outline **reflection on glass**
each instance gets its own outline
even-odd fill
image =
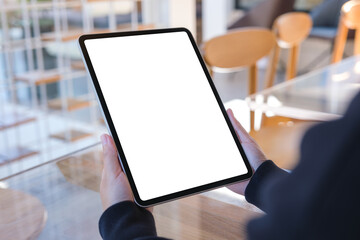
[[[356,63],[353,70],[355,72],[353,73],[360,74],[360,61]]]
[[[345,72],[341,73],[332,75],[332,81],[337,82],[343,81],[347,80],[350,76],[350,73],[348,72]]]
[[[271,95],[272,96],[269,96],[267,100],[267,104],[270,106],[277,107],[281,107],[283,105],[281,101],[279,101],[276,97]]]

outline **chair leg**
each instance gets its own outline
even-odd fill
[[[354,44],[354,55],[360,55],[360,28],[357,28],[356,31],[355,39]]]
[[[256,124],[254,124],[255,120],[255,112],[252,110],[250,110],[250,133],[255,131],[254,125]]]
[[[257,68],[256,64],[254,64],[249,67],[249,95],[254,94],[257,90]]]
[[[249,95],[253,94],[256,92],[257,88],[257,68],[256,63],[252,65],[249,68],[248,82],[249,86]],[[250,111],[250,130],[251,132],[254,131],[254,126],[255,116],[254,111]]]
[[[269,62],[268,67],[266,73],[265,88],[269,88],[269,87],[273,86],[274,82],[274,77],[275,79],[276,72],[279,56],[280,49],[278,45],[276,44],[269,58]]]
[[[298,51],[299,47],[298,45],[294,45],[290,50],[289,48],[289,56],[287,69],[286,76],[286,80],[288,80],[292,79],[296,76],[296,72],[298,56]]]
[[[343,22],[343,21],[344,20],[340,19],[339,23],[337,36],[335,41],[335,45],[332,58],[332,63],[335,63],[341,60],[342,59],[345,46],[346,40],[348,33],[348,29]]]

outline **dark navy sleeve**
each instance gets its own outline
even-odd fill
[[[156,232],[155,223],[152,213],[145,209],[139,207],[133,202],[129,201],[126,201],[115,204],[107,209],[102,215],[99,222],[99,228],[101,236],[105,240],[134,240],[132,239],[141,240],[165,240],[165,238],[158,237]]]
[[[253,204],[262,210],[266,212],[266,208],[264,204],[262,194],[263,190],[267,188],[268,185],[273,183],[277,181],[277,179],[281,179],[282,177],[286,177],[289,173],[276,166],[271,160],[267,160],[258,167],[251,179],[245,191],[245,197],[248,202]]]

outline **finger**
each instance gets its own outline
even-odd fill
[[[241,141],[246,141],[251,140],[251,138],[247,131],[246,131],[240,123],[235,117],[233,113],[232,109],[227,109],[227,113],[229,117],[231,122],[235,129]]]
[[[228,109],[227,112],[232,123],[233,123],[234,127],[236,127],[239,131],[243,132],[247,132],[246,131],[242,126],[238,120],[236,119],[232,110],[233,109]]]
[[[117,150],[113,141],[112,137],[106,134],[101,135],[101,139],[103,150],[103,151],[104,171],[108,174],[117,174],[122,171],[118,160]]]

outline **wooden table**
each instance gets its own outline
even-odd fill
[[[213,199],[202,195],[193,196],[159,205],[154,208],[154,215],[157,227],[158,235],[166,237],[176,239],[244,239],[246,235],[246,224],[250,219],[260,215],[261,213]],[[85,153],[70,157],[57,162],[57,165],[62,173],[69,182],[95,191],[99,191],[102,168],[102,155],[100,151],[91,151]]]
[[[261,214],[259,213],[250,211],[246,209],[219,201],[201,195],[197,195],[157,206],[154,209],[154,216],[159,236],[162,236],[174,239],[202,239],[206,240],[215,239],[246,239],[246,225],[249,220]]]

